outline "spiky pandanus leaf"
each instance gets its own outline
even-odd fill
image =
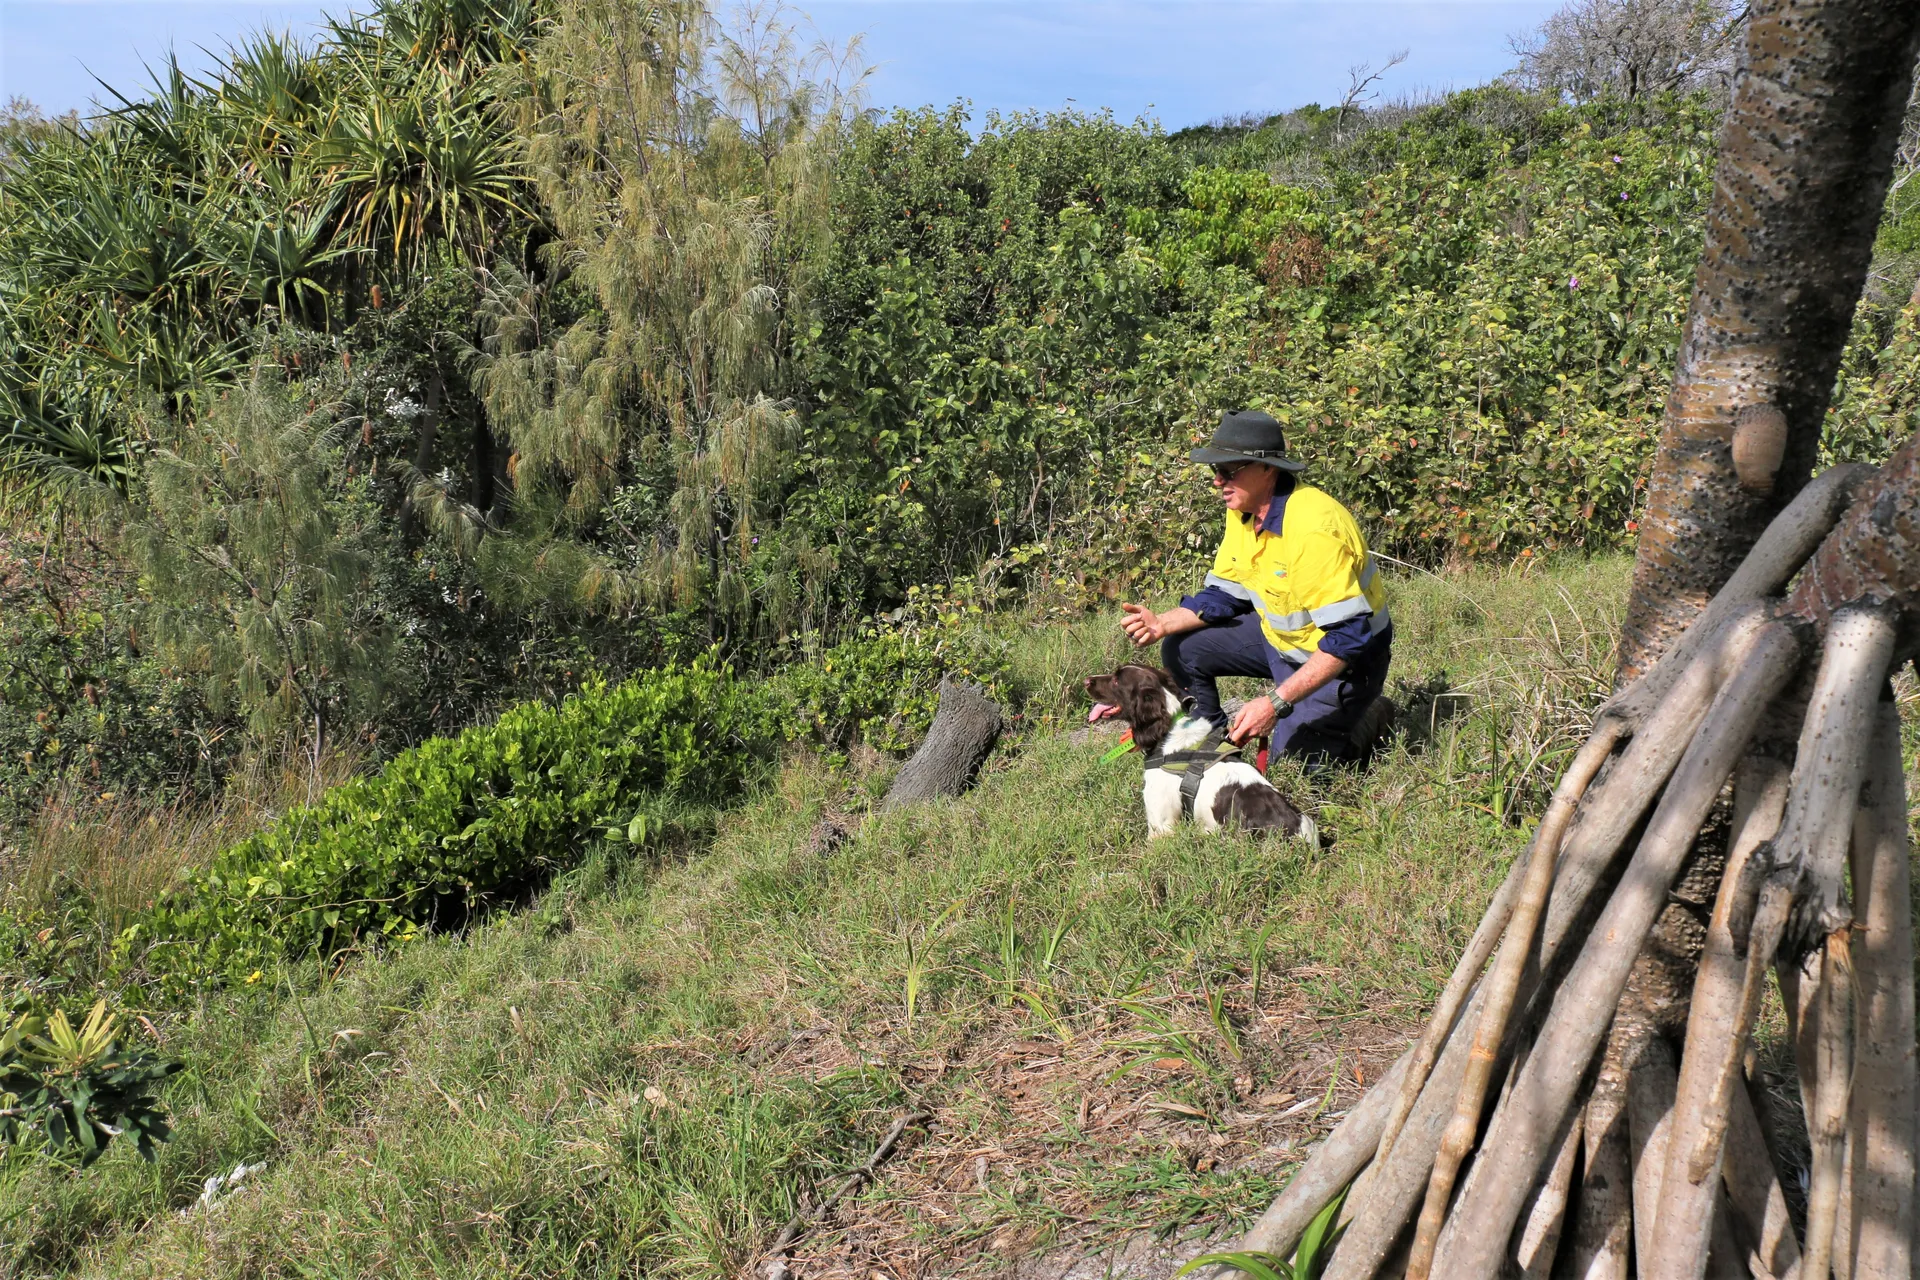
[[[55,1157],[87,1166],[99,1158],[114,1138],[133,1134],[139,1155],[152,1162],[155,1143],[169,1140],[170,1126],[158,1096],[159,1085],[183,1066],[127,1044],[120,1023],[100,999],[76,1029],[64,1010],[56,1008],[47,1017],[23,1012],[0,1035],[0,1144],[40,1145]]]
[[[326,325],[328,301],[337,282],[338,264],[362,252],[358,247],[334,242],[338,194],[325,195],[309,208],[280,206],[254,195],[247,215],[215,227],[209,237],[209,252],[225,273],[224,289],[234,297],[274,309],[280,316],[322,326]]]

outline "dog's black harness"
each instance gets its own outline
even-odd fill
[[[1180,792],[1183,816],[1191,819],[1195,802],[1206,773],[1214,766],[1228,761],[1242,759],[1245,744],[1235,744],[1227,741],[1226,730],[1216,725],[1199,745],[1190,749],[1147,756],[1143,761],[1143,770],[1161,769],[1181,775]]]

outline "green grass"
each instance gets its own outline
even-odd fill
[[[1097,763],[1110,738],[1081,734],[1078,679],[1120,657],[1110,622],[1018,628],[1015,655],[1032,698],[1020,734],[965,798],[899,813],[870,813],[891,766],[794,758],[771,786],[675,857],[638,863],[599,849],[527,910],[395,952],[286,971],[157,1023],[164,1048],[189,1064],[169,1095],[179,1135],[152,1168],[117,1149],[83,1176],[19,1155],[0,1162],[0,1273],[27,1276],[735,1276],[807,1197],[824,1195],[906,1110],[931,1111],[871,1188],[802,1247],[819,1267],[989,1266],[1014,1253],[1118,1243],[1132,1230],[1216,1236],[1265,1205],[1309,1143],[1403,1044],[1526,833],[1525,824],[1600,687],[1627,577],[1623,559],[1396,582],[1397,676],[1415,690],[1407,734],[1373,770],[1314,789],[1282,768],[1276,775],[1338,839],[1328,851],[1240,837],[1144,839],[1136,762]],[[204,1179],[244,1161],[267,1167],[211,1211],[193,1206]]]

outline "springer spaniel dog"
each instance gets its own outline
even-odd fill
[[[1083,684],[1095,704],[1090,721],[1116,713],[1131,726],[1134,745],[1145,754],[1143,787],[1146,817],[1153,838],[1171,833],[1184,814],[1192,816],[1202,832],[1212,833],[1230,825],[1257,832],[1278,832],[1319,847],[1318,826],[1275,788],[1257,769],[1239,759],[1240,749],[1225,740],[1225,733],[1206,719],[1189,714],[1171,674],[1161,668],[1126,663],[1110,675],[1089,677]]]

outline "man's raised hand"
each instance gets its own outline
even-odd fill
[[[1166,630],[1158,615],[1148,607],[1140,604],[1125,603],[1121,605],[1123,612],[1122,626],[1137,647],[1144,647],[1164,638]]]

